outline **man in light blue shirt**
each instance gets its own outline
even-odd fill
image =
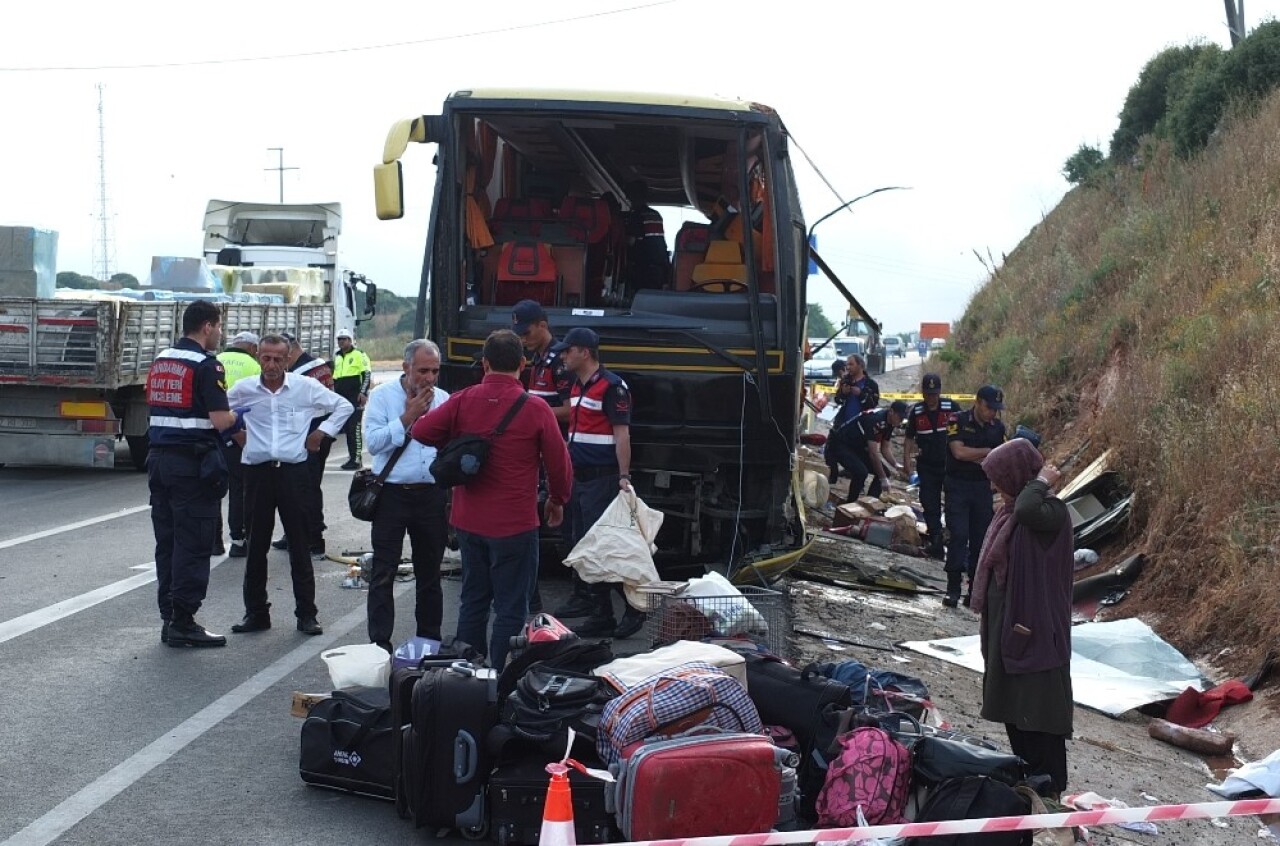
[[[370,393],[364,411],[363,429],[364,443],[373,457],[372,472],[379,476],[400,447],[407,444],[385,480],[371,531],[373,562],[367,605],[369,640],[392,652],[392,634],[395,617],[393,588],[402,555],[404,536],[409,535],[415,579],[416,635],[440,641],[443,610],[440,569],[447,538],[446,489],[437,486],[429,470],[437,450],[411,439],[407,434],[415,419],[448,400],[448,393],[436,386],[441,366],[439,347],[428,339],[412,340],[405,348],[402,377],[378,386]]]

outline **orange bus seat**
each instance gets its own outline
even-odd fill
[[[540,242],[522,241],[513,241],[502,244],[494,285],[494,305],[512,305],[523,299],[532,299],[545,306],[555,305],[557,291],[558,269],[549,245]]]
[[[537,237],[540,233],[543,222],[552,220],[554,216],[549,201],[543,198],[518,198],[502,197],[495,204],[490,229],[496,241],[509,241],[520,238]]]
[[[694,268],[704,261],[710,236],[710,225],[690,221],[683,224],[676,236],[673,262],[674,290],[687,291],[691,287]]]
[[[568,196],[562,200],[558,213],[558,218],[567,228],[571,235],[587,244],[596,244],[603,240],[610,230],[611,216],[607,202],[603,199]]]

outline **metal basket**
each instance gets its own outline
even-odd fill
[[[746,637],[765,646],[775,654],[784,655],[787,641],[784,595],[779,591],[749,586],[738,587],[741,594],[709,597],[688,597],[677,594],[653,594],[647,621],[647,634],[652,647],[664,646],[679,640],[697,640],[707,637]]]

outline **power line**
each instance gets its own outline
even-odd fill
[[[648,9],[677,2],[677,0],[659,0],[645,4],[526,24],[520,24],[484,30],[390,43],[285,54],[236,58],[130,64],[4,67],[0,67],[0,72],[11,73],[34,72],[138,70],[205,66],[285,60],[392,49],[488,36],[564,24]]]

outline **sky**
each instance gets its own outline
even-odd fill
[[[1222,0],[1073,0],[885,3],[860,0],[736,0],[731,4],[689,0],[488,0],[484,4],[387,0],[367,6],[345,2],[112,3],[49,1],[7,5],[0,35],[0,223],[58,230],[58,269],[91,274],[100,258],[98,84],[103,86],[109,268],[146,278],[152,255],[199,256],[204,208],[209,199],[276,201],[278,193],[277,148],[283,147],[285,202],[342,202],[345,216],[340,262],[400,295],[417,293],[434,170],[431,148],[414,145],[405,157],[407,217],[383,223],[374,216],[371,174],[391,124],[401,118],[437,112],[450,91],[486,87],[618,89],[729,96],[768,104],[778,111],[794,138],[793,162],[809,223],[851,198],[890,184],[911,189],[878,194],[827,220],[816,229],[820,253],[887,332],[910,331],[922,321],[957,320],[987,274],[975,253],[1001,260],[1068,190],[1061,165],[1083,142],[1106,149],[1126,93],[1147,60],[1166,47],[1200,40],[1229,45]],[[828,280],[811,277],[809,299],[834,318],[844,312],[843,300]],[[1278,14],[1280,0],[1249,0],[1249,27]],[[807,152],[836,194],[798,152]]]

